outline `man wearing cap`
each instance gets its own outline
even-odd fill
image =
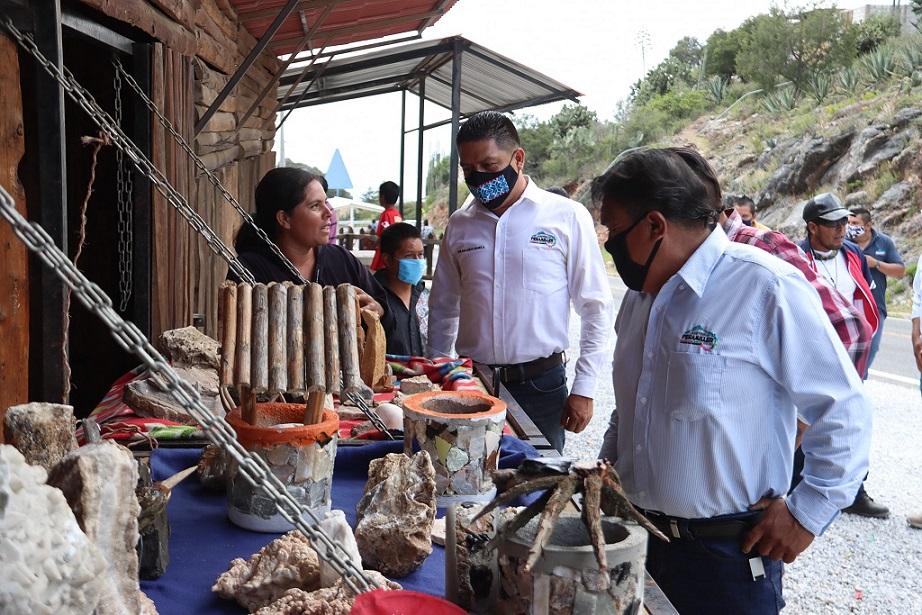
[[[807,237],[799,244],[811,261],[816,272],[848,299],[863,313],[871,329],[875,334],[879,324],[879,314],[872,290],[874,283],[866,258],[860,247],[845,238],[846,228],[850,213],[833,193],[822,193],[810,199],[804,207],[803,216],[807,229]],[[863,482],[852,505],[843,510],[848,513],[875,518],[888,518],[889,509],[873,500],[867,493]],[[799,448],[795,456],[794,481],[799,481],[803,462],[803,453]]]

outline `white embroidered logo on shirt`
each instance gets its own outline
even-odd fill
[[[557,237],[554,235],[545,231],[540,231],[530,236],[530,243],[552,247],[556,245],[557,241]]]

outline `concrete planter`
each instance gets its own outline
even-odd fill
[[[232,411],[227,418],[245,449],[264,458],[274,475],[286,486],[289,493],[301,504],[319,516],[330,510],[333,467],[338,439],[339,416],[331,410],[325,410],[321,422],[310,425],[300,424],[304,414],[304,404],[258,403],[257,413],[258,425],[250,425],[241,418],[239,408]],[[233,523],[246,529],[263,532],[285,532],[294,528],[279,513],[275,504],[259,490],[250,485],[233,467],[230,472],[228,492],[228,516]]]
[[[506,415],[506,404],[500,400],[478,392],[467,391],[459,392],[434,391],[414,394],[404,400],[404,444],[406,453],[411,454],[415,442],[419,449],[429,452],[436,474],[436,493],[439,507],[470,501],[485,502],[492,499],[496,491],[489,471],[497,468],[500,439]]]
[[[607,544],[608,574],[601,574],[585,526],[579,516],[566,515],[559,518],[551,537],[540,558],[530,572],[524,570],[529,548],[537,532],[537,517],[500,545],[498,558],[501,581],[499,604],[495,612],[538,615],[616,615],[638,613],[642,610],[647,533],[641,526],[623,523],[620,518],[602,517],[602,526]]]

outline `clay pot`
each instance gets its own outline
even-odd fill
[[[550,539],[541,556],[529,573],[523,568],[537,532],[537,518],[499,545],[500,600],[497,612],[510,613],[539,613],[601,615],[635,614],[642,611],[647,534],[643,528],[614,517],[602,517],[602,529],[606,540],[607,574],[603,574],[599,569],[586,527],[578,515],[563,515],[558,519]]]
[[[330,510],[333,467],[338,439],[339,416],[331,410],[324,410],[321,422],[303,426],[304,404],[265,403],[257,405],[257,425],[251,425],[242,419],[239,407],[228,414],[227,419],[235,431],[239,442],[250,452],[260,456],[298,502],[319,516]],[[233,523],[246,529],[264,532],[284,532],[294,528],[279,513],[275,503],[237,474],[235,466],[231,471],[228,492],[228,516]]]
[[[467,501],[488,502],[496,493],[490,473],[497,468],[500,439],[506,415],[506,403],[498,399],[476,391],[433,391],[411,395],[404,400],[404,452],[411,453],[415,444],[430,454],[436,474],[436,493],[439,507]]]

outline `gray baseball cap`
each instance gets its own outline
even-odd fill
[[[844,207],[836,195],[827,192],[815,196],[808,201],[804,207],[803,212],[803,219],[807,222],[814,221],[819,219],[827,221],[833,222],[847,218],[850,214],[849,210]]]

